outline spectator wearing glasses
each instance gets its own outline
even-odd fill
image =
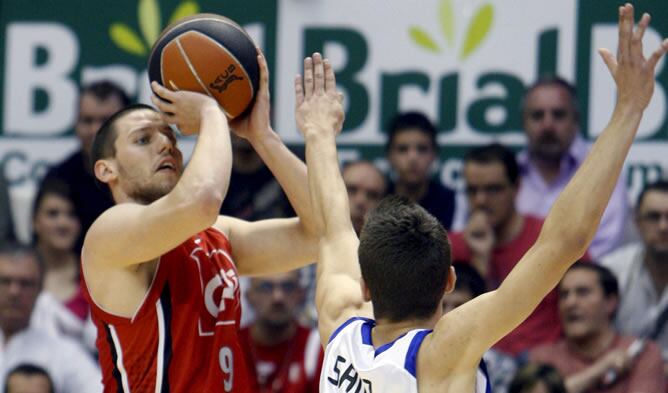
[[[575,87],[559,77],[548,77],[539,80],[529,87],[525,93],[522,108],[523,125],[527,136],[527,149],[521,152],[518,157],[520,168],[520,185],[517,201],[517,208],[522,213],[544,218],[558,196],[587,156],[589,147],[579,132],[579,112]],[[608,253],[620,245],[623,238],[629,208],[624,183],[625,177],[621,175],[589,250],[591,257],[597,258]]]
[[[624,333],[655,340],[661,345],[664,364],[668,364],[668,181],[662,180],[646,185],[639,195],[635,210],[635,221],[641,241],[627,245],[602,259],[601,264],[609,268],[616,276],[619,282],[621,300],[616,318],[617,328]]]
[[[305,301],[305,289],[302,285],[300,271],[293,271],[287,273],[271,276],[251,278],[246,295],[249,304],[255,312],[255,319],[252,324],[241,330],[240,337],[247,356],[247,362],[255,372],[257,384],[256,390],[260,393],[277,393],[281,392],[298,393],[317,393],[323,355],[317,330],[300,325],[298,321],[299,313]]]
[[[463,232],[453,232],[449,234],[452,248],[452,260],[470,261],[486,280],[490,289],[495,289],[506,277],[525,253],[536,241],[543,223],[543,219],[521,213],[515,208],[519,185],[519,168],[513,152],[498,143],[472,149],[465,155],[463,172],[466,184],[465,189],[469,212],[468,222]],[[498,342],[493,348],[514,356],[538,344],[553,341],[560,337],[561,330],[559,326],[556,291],[552,291],[538,306],[534,312],[516,329]]]

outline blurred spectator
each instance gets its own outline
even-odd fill
[[[659,347],[651,341],[644,341],[628,336],[621,336],[615,330],[612,323],[619,301],[618,285],[614,276],[607,268],[593,264],[577,262],[566,273],[558,287],[560,317],[565,337],[556,343],[544,345],[533,349],[529,355],[530,361],[542,362],[550,364],[557,368],[565,380],[568,393],[585,392],[618,393],[664,392],[666,388]]]
[[[255,375],[260,393],[278,392],[295,393],[318,392],[319,378],[323,355],[317,330],[301,326],[297,321],[299,311],[304,302],[305,291],[301,284],[299,270],[287,273],[266,277],[251,278],[250,287],[245,295],[255,312],[256,319],[250,326],[241,330],[240,337],[248,358],[248,364],[254,364]]]
[[[30,364],[22,364],[15,367],[8,373],[4,390],[5,393],[55,393],[53,383],[48,373],[41,367]]]
[[[4,167],[0,165],[0,246],[8,242],[12,242],[16,240],[14,231],[12,213],[10,202],[9,190],[9,186],[4,174]]]
[[[567,393],[562,378],[554,367],[543,364],[527,364],[518,371],[510,384],[509,393]]]
[[[80,230],[80,224],[75,212],[75,208],[67,185],[57,180],[50,180],[43,183],[35,199],[33,207],[33,234],[37,253],[44,267],[44,288],[38,298],[32,318],[31,326],[49,331],[55,336],[65,334],[81,340],[84,321],[88,317],[89,307],[82,294],[79,282],[79,259],[75,249]]]
[[[353,226],[357,234],[359,235],[365,221],[367,213],[378,205],[380,201],[385,195],[387,190],[387,186],[385,178],[381,171],[369,161],[362,160],[347,163],[342,170],[342,176],[348,192],[349,202]]]
[[[562,190],[588,155],[589,147],[579,133],[579,112],[575,88],[566,81],[556,76],[539,80],[527,89],[524,97],[522,110],[523,122],[527,137],[527,149],[519,154],[518,159],[521,169],[520,191],[517,200],[517,207],[520,212],[544,218]],[[629,208],[625,185],[625,178],[621,176],[602,219],[599,229],[590,246],[590,256],[597,258],[611,251],[619,246],[623,238]]]
[[[35,252],[31,249],[22,246],[8,245],[0,250],[0,386],[4,386],[4,381],[6,372],[23,363],[30,363],[44,368],[51,377],[57,392],[64,393],[98,392],[102,390],[101,375],[92,358],[80,348],[78,344],[66,338],[55,338],[35,328],[29,327],[31,315],[38,295],[42,287],[43,269]]]
[[[233,154],[233,163],[229,187],[220,211],[222,214],[250,221],[256,221],[261,219],[287,217],[294,216],[294,213],[285,194],[271,172],[247,140],[231,134]]]
[[[498,144],[493,144],[472,149],[465,157],[463,171],[466,184],[465,190],[470,211],[469,220],[464,231],[450,233],[453,260],[470,261],[487,280],[491,289],[496,288],[510,272],[536,240],[543,224],[543,220],[532,216],[521,214],[514,208],[519,185],[518,166],[512,151]],[[556,292],[552,290],[533,312],[519,327],[495,344],[496,349],[515,356],[525,350],[538,344],[557,340],[561,333],[558,321],[557,300]]]
[[[611,269],[619,281],[621,300],[616,320],[617,327],[624,333],[657,340],[661,346],[664,362],[668,363],[668,271],[668,181],[660,181],[646,185],[639,196],[635,210],[635,221],[641,241],[629,245],[603,258],[601,264]]]
[[[399,113],[390,124],[386,152],[388,161],[395,176],[395,183],[390,185],[388,193],[404,196],[416,202],[437,218],[446,229],[451,229],[455,208],[455,193],[436,180],[432,180],[432,168],[438,153],[438,147],[436,139],[436,128],[424,114],[416,112]]]
[[[100,214],[113,205],[111,198],[107,190],[100,189],[96,184],[94,176],[91,170],[90,153],[93,139],[102,123],[116,112],[129,104],[129,99],[122,89],[109,81],[100,81],[83,87],[80,92],[79,105],[79,111],[75,126],[75,132],[80,142],[80,149],[65,160],[49,170],[45,177],[45,181],[56,179],[66,183],[71,191],[75,206],[82,228],[77,244],[79,250],[83,242],[83,236],[93,222]]]
[[[456,280],[454,290],[444,296],[442,305],[444,314],[482,294],[487,292],[485,282],[476,269],[469,264],[455,261],[453,264],[456,272]],[[489,349],[483,356],[487,368],[493,393],[507,393],[510,382],[517,368],[515,360],[493,349]]]

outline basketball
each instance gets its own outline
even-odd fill
[[[243,28],[228,18],[213,14],[197,14],[179,20],[166,28],[155,42],[148,60],[148,73],[150,81],[155,81],[172,90],[183,90],[199,92],[210,96],[216,100],[228,118],[232,119],[241,115],[251,108],[259,85],[259,70],[256,45]]]

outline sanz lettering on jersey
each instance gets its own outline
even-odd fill
[[[342,356],[338,355],[336,360],[333,369],[327,378],[330,384],[340,388],[345,388],[345,392],[364,393],[372,393],[372,385],[369,380],[360,378],[358,373],[350,362]]]

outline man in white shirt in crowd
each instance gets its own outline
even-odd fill
[[[17,245],[8,245],[0,248],[0,386],[4,386],[4,380],[8,371],[21,364],[28,363],[44,368],[51,377],[56,391],[60,393],[100,392],[102,389],[100,372],[93,360],[77,343],[66,338],[55,338],[38,329],[30,327],[30,321],[36,300],[42,288],[43,269],[33,249]]]
[[[639,195],[635,211],[635,221],[641,241],[630,244],[603,258],[600,263],[609,268],[616,276],[619,282],[621,301],[616,318],[617,327],[624,333],[649,338],[658,342],[662,349],[662,355],[665,365],[664,370],[668,371],[668,222],[668,181],[662,180],[646,185]]]

